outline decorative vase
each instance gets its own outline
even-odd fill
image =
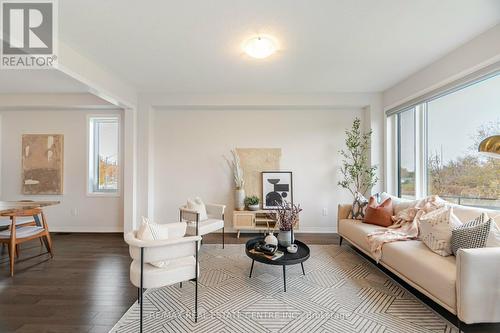
[[[244,189],[236,189],[235,192],[235,209],[239,211],[240,211],[244,210],[245,206],[244,201],[245,197],[245,193]]]
[[[270,232],[265,238],[264,241],[266,244],[277,245],[278,245],[278,240],[274,235],[274,234]]]
[[[287,247],[293,243],[292,234],[291,230],[285,231],[280,230],[280,231],[277,238],[278,240],[279,245],[284,246],[282,247]]]
[[[249,205],[248,208],[250,211],[258,211],[260,208],[259,204],[255,204],[257,205]]]

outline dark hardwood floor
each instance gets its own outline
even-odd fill
[[[37,241],[29,242],[21,245],[19,262],[15,266],[15,277],[9,278],[8,257],[6,249],[0,257],[0,332],[34,332],[38,333],[51,332],[108,332],[112,327],[136,300],[137,290],[129,283],[129,271],[130,259],[127,246],[123,240],[123,234],[53,234],[55,258],[51,260]],[[340,238],[335,234],[297,234],[296,238],[309,244],[338,244]],[[452,322],[456,322],[455,318],[406,284],[401,283]],[[499,325],[468,325],[465,332],[499,332]],[[257,234],[242,234],[238,240],[235,233],[226,234],[226,244],[242,244]],[[204,244],[221,243],[221,234],[212,234],[204,237]],[[400,282],[392,273],[385,272]],[[342,246],[350,246],[345,241]]]
[[[3,253],[1,257],[0,280],[0,332],[108,332],[136,299],[138,291],[129,283],[129,271],[130,259],[127,246],[124,242],[122,234],[53,234],[55,258],[50,260],[47,254],[40,255],[44,250],[37,241],[21,244],[20,262],[15,265],[15,276],[10,279],[8,271],[8,253]]]

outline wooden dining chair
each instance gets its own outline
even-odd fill
[[[44,212],[41,208],[31,209],[3,214],[0,216],[9,217],[11,221],[10,227],[6,230],[0,231],[0,243],[7,244],[9,250],[10,264],[10,272],[11,278],[14,274],[14,268],[15,258],[18,253],[18,245],[25,242],[35,239],[41,239],[45,245],[49,254],[53,257],[52,243]],[[17,225],[17,218],[33,217],[35,216],[41,216],[41,225]]]

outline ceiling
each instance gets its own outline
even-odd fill
[[[89,91],[88,87],[63,73],[56,70],[2,70],[0,73],[0,93],[5,94],[14,93],[86,93]]]
[[[377,0],[220,0],[216,1],[172,0],[129,1],[119,0],[59,0],[59,35],[62,41],[143,92],[194,93],[293,93],[368,92],[383,91],[457,47],[500,22],[500,0]],[[257,33],[274,35],[280,42],[280,51],[266,60],[251,59],[241,51],[241,42]]]

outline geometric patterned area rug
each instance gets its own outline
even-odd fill
[[[194,284],[186,281],[181,289],[179,284],[163,288],[147,290],[144,297],[144,332],[290,332],[402,332],[406,333],[421,332],[458,332],[457,328],[431,309],[357,253],[348,246],[341,247],[334,245],[311,245],[311,257],[304,264],[306,275],[302,274],[300,265],[287,266],[287,291],[283,292],[282,267],[255,262],[252,278],[248,278],[251,261],[245,254],[244,245],[229,245],[223,250],[220,245],[206,244],[200,250],[199,311],[198,324],[193,321],[194,297]],[[125,333],[139,331],[139,308],[136,301],[110,332]]]

